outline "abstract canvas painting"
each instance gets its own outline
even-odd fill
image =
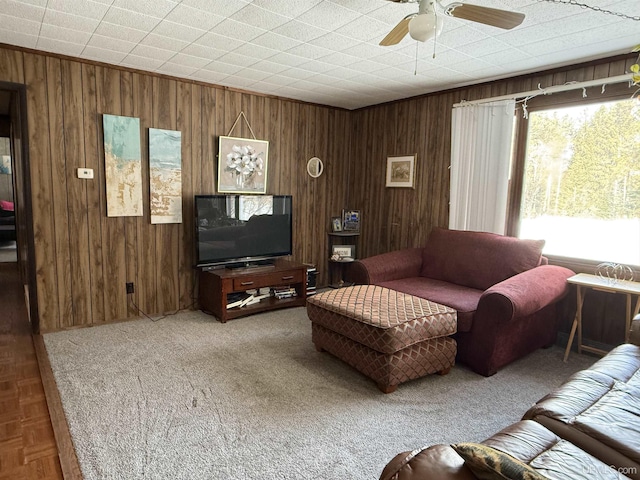
[[[181,131],[156,129],[150,128],[149,133],[150,196],[151,224],[166,223],[182,223],[182,197],[181,166]]]
[[[7,155],[3,155],[1,156],[0,157],[0,174],[6,174],[10,175],[12,174],[11,165],[11,156]]]
[[[103,119],[107,205],[107,217],[132,216],[143,216],[141,152],[140,139],[140,120],[136,118],[104,114]]]

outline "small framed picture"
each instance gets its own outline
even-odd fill
[[[414,188],[414,175],[416,154],[412,155],[398,156],[389,156],[387,160],[386,187],[403,187]]]
[[[360,228],[360,211],[356,210],[343,210],[343,230],[353,232],[359,232]]]
[[[331,222],[331,226],[332,232],[342,232],[342,221],[341,217],[332,217]]]
[[[332,245],[332,259],[336,259],[338,261],[349,261],[355,259],[355,245]]]

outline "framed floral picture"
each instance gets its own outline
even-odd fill
[[[244,193],[265,194],[267,185],[268,141],[235,137],[220,136],[219,141],[218,174],[218,193]]]
[[[414,175],[416,154],[412,155],[398,156],[389,156],[387,160],[386,187],[405,187],[414,188]]]

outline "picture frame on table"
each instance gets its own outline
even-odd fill
[[[353,261],[355,258],[355,245],[332,245],[332,259],[335,259],[335,261]]]
[[[342,232],[342,218],[340,217],[332,217],[331,222],[331,231],[335,233],[336,232]]]
[[[343,231],[348,232],[360,232],[360,210],[343,210],[342,220],[343,224]]]
[[[388,156],[387,158],[386,187],[414,188],[414,178],[416,154],[412,155],[394,156]]]

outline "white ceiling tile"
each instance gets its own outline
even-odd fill
[[[65,55],[77,56],[79,57],[84,47],[83,45],[66,42],[61,40],[39,37],[37,43],[36,48],[51,52],[59,53]]]
[[[323,2],[310,9],[296,18],[301,22],[329,31],[335,31],[339,28],[361,17],[359,13],[354,11],[329,2]]]
[[[27,20],[42,21],[45,13],[45,8],[42,6],[32,5],[24,2],[11,0],[0,0],[0,10],[3,14]]]
[[[101,22],[94,33],[105,37],[117,39],[125,39],[128,41],[138,43],[146,36],[146,32],[137,29],[114,24],[106,22]]]
[[[176,23],[163,20],[153,29],[151,33],[156,35],[178,40],[181,42],[190,43],[206,34],[206,31],[183,25]]]
[[[270,61],[291,67],[295,67],[307,62],[308,60],[307,58],[285,52],[281,52],[269,58]]]
[[[128,53],[138,44],[133,42],[132,42],[118,38],[108,37],[100,35],[93,34],[87,44],[89,46],[98,48],[104,50],[111,50],[118,52]]]
[[[18,3],[22,3],[28,5],[40,7],[46,7],[48,2],[48,0],[23,0]]]
[[[43,24],[40,32],[40,36],[52,39],[57,39],[72,43],[80,44],[84,45],[89,41],[91,34],[87,32],[74,30],[56,26],[47,24]]]
[[[315,73],[327,73],[337,68],[336,66],[326,63],[318,61],[311,61],[300,65],[298,68],[309,71]]]
[[[356,57],[360,59],[368,59],[377,58],[387,50],[385,48],[376,44],[367,43],[358,41],[354,43],[350,46],[344,49],[341,53],[347,54]]]
[[[159,18],[163,18],[173,10],[176,6],[176,2],[169,0],[114,0],[111,8],[116,8],[126,10],[148,16]]]
[[[265,47],[258,45],[254,43],[246,43],[233,50],[233,53],[237,53],[254,58],[254,61],[260,61],[265,60],[269,58],[274,55],[278,54],[278,50]]]
[[[84,0],[80,2],[76,1],[62,0],[49,0],[45,3],[48,9],[91,19],[96,20],[100,20],[103,18],[109,7],[107,4],[100,3],[89,0]]]
[[[378,63],[368,60],[361,60],[345,67],[352,70],[371,73],[388,67]]]
[[[156,69],[155,71],[161,73],[174,76],[184,77],[188,77],[192,74],[198,70],[198,68],[178,64],[170,62],[166,62]]]
[[[295,47],[302,45],[300,41],[281,35],[271,32],[266,32],[251,41],[252,44],[258,45],[272,50],[281,51],[286,51]]]
[[[263,34],[266,30],[255,25],[248,24],[229,18],[216,25],[211,31],[223,37],[229,38],[246,42],[251,40]]]
[[[209,61],[216,60],[221,56],[227,53],[227,51],[222,49],[212,48],[207,46],[194,43],[189,45],[182,49],[180,53],[192,56],[200,57]]]
[[[192,67],[195,69],[199,69],[211,62],[208,59],[196,56],[189,55],[184,53],[179,53],[171,58],[170,62],[177,65],[181,65],[187,67]]]
[[[309,71],[298,68],[290,68],[280,73],[280,75],[298,80],[302,79],[306,79],[314,75],[314,72]]]
[[[269,76],[279,73],[289,68],[287,66],[267,60],[262,60],[254,64],[252,68],[262,71],[269,74]]]
[[[161,66],[165,61],[161,59],[152,58],[144,56],[129,54],[119,63],[124,66],[128,66],[136,69],[140,69],[152,71]]]
[[[257,6],[289,18],[295,18],[325,0],[306,0],[302,1],[280,0],[253,0],[253,5]]]
[[[97,27],[100,21],[93,19],[88,19],[88,18],[51,10],[47,10],[43,19],[43,23],[70,29],[92,33]]]
[[[230,75],[223,81],[223,85],[231,86],[237,88],[247,88],[255,84],[254,80],[242,76],[236,75]]]
[[[322,36],[314,39],[308,42],[313,45],[324,48],[330,51],[341,51],[356,43],[351,39],[342,35],[330,32]]]
[[[318,58],[317,60],[326,63],[331,64],[335,66],[345,66],[353,63],[360,60],[358,57],[341,52],[334,52],[327,55]]]
[[[230,64],[239,66],[240,67],[247,67],[255,63],[255,58],[234,52],[230,52],[220,57],[219,61]]]
[[[273,29],[274,33],[302,42],[307,42],[323,35],[327,33],[327,31],[301,22],[296,20],[292,20]]]
[[[335,30],[336,33],[340,34],[353,39],[365,42],[371,40],[375,40],[375,43],[379,43],[389,32],[389,25],[372,18],[364,16],[360,16],[350,23]]]
[[[215,0],[215,4],[210,0],[182,0],[181,4],[187,6],[206,12],[212,12],[225,18],[230,16],[251,2],[251,0]]]
[[[243,77],[253,81],[254,82],[261,81],[272,75],[268,72],[267,72],[253,68],[246,68],[239,71],[235,76]]]
[[[208,33],[196,40],[194,43],[198,45],[202,45],[211,48],[226,51],[224,52],[232,51],[245,43],[244,41],[233,38],[227,37],[222,36],[215,33]]]
[[[225,19],[225,17],[214,12],[198,10],[183,4],[180,4],[165,17],[165,20],[206,31],[211,29]]]
[[[297,46],[289,49],[288,48],[287,53],[288,53],[302,57],[306,59],[315,59],[320,58],[327,55],[330,51],[324,48],[309,44],[301,44]]]
[[[82,58],[94,60],[98,60],[103,62],[115,64],[119,64],[128,54],[124,52],[119,52],[112,50],[108,49],[104,49],[91,46],[86,46],[83,50],[81,54]]]
[[[242,66],[228,64],[220,61],[214,61],[203,67],[202,70],[214,71],[222,74],[223,73],[226,75],[231,75],[236,73],[241,70],[242,70]]]
[[[3,30],[19,32],[29,35],[38,35],[41,27],[41,23],[30,20],[3,14],[0,14],[0,30]]]
[[[257,27],[263,30],[272,30],[285,23],[288,22],[289,18],[253,4],[249,4],[244,7],[233,14],[230,18],[244,25]]]
[[[218,84],[229,76],[223,73],[205,70],[200,70],[194,73],[189,77],[197,80],[209,83]]]
[[[0,42],[170,74],[175,76],[346,108],[355,108],[435,91],[628,52],[638,42],[636,22],[578,7],[531,0],[477,0],[484,6],[524,12],[526,16],[524,24],[509,31],[450,17],[445,18],[442,35],[425,43],[416,42],[407,37],[397,45],[382,48],[378,43],[405,15],[417,12],[418,4],[378,0],[168,0],[0,0]],[[633,15],[638,15],[639,0],[601,0],[597,6]]]
[[[112,7],[105,15],[103,21],[126,27],[147,31],[151,31],[160,21],[158,17],[146,15],[133,11]]]
[[[174,51],[158,48],[150,45],[138,44],[130,53],[137,56],[147,57],[156,60],[166,61],[176,54]]]
[[[271,75],[265,79],[265,83],[270,85],[277,86],[282,86],[289,85],[297,80],[292,77],[280,75]]]
[[[29,48],[36,48],[38,37],[34,35],[27,34],[22,32],[5,30],[4,28],[0,27],[0,43],[6,43],[6,44]]]
[[[140,43],[140,45],[153,47],[164,50],[176,52],[184,48],[189,45],[189,43],[169,37],[158,35],[154,33],[150,33],[144,37]]]

